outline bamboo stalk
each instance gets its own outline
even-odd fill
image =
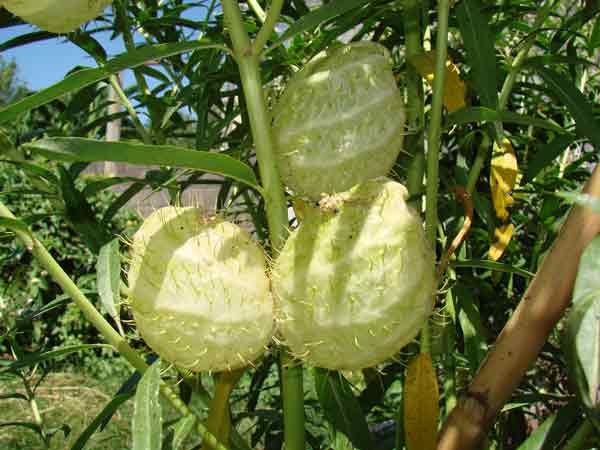
[[[600,216],[585,207],[576,205],[572,210],[554,243],[513,314],[498,337],[493,349],[483,362],[470,386],[448,418],[441,432],[437,450],[465,450],[477,448],[495,417],[518,384],[532,361],[536,358],[547,338],[569,304],[581,254],[590,242],[600,231]],[[596,166],[583,192],[600,198],[600,167]]]

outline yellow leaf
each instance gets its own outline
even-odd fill
[[[509,140],[504,137],[501,149],[495,142],[491,167],[490,184],[493,203],[497,217],[505,221],[508,217],[508,211],[506,208],[514,203],[514,200],[510,194],[515,186],[518,174],[518,167],[515,152]]]
[[[444,85],[443,102],[448,111],[452,112],[465,106],[465,94],[466,90],[463,82],[460,78],[460,72],[457,66],[448,58],[446,61],[446,69]],[[413,65],[419,74],[432,86],[433,84],[435,64],[435,50],[423,54],[414,56],[409,58],[409,62]]]
[[[421,353],[408,365],[404,389],[404,424],[405,438],[407,450],[432,450],[436,449],[439,411],[439,395],[436,374],[429,354]]]
[[[489,252],[489,258],[494,261],[497,261],[501,257],[509,243],[513,234],[514,230],[514,224],[506,224],[502,226],[495,229],[495,241],[491,244]]]

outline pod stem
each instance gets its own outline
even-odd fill
[[[208,416],[206,425],[209,432],[218,438],[219,442],[228,443],[231,430],[231,420],[229,408],[229,398],[235,386],[243,374],[246,369],[239,369],[228,372],[223,372],[217,375],[214,395],[210,403]]]
[[[225,18],[229,27],[235,57],[238,65],[249,117],[263,189],[272,250],[275,254],[282,248],[287,236],[288,215],[287,204],[276,163],[274,146],[270,128],[271,119],[266,107],[259,65],[259,53],[262,49],[257,47],[257,42],[252,44],[246,31],[238,3],[233,0],[222,0],[221,4]],[[280,363],[282,376],[281,385],[284,419],[284,437],[286,450],[305,450],[303,378],[302,365],[289,354],[286,349],[282,347]],[[259,33],[258,45],[262,45],[270,34],[278,18],[282,3],[282,0],[273,0],[271,9],[267,14],[263,28]]]
[[[148,367],[144,360],[111,325],[93,305],[90,300],[86,297],[39,240],[37,240],[31,232],[19,229],[14,230],[19,241],[31,252],[52,278],[75,303],[87,318],[103,337],[107,343],[111,345],[140,373],[144,373]],[[164,381],[160,389],[161,394],[169,401],[177,411],[183,415],[192,415],[192,412]],[[197,428],[207,448],[218,450],[227,450],[227,448],[220,444],[216,437],[207,431],[206,427],[198,421]],[[16,219],[11,211],[0,201],[0,217],[11,219]]]

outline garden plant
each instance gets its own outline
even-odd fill
[[[0,44],[2,51],[56,39],[81,48],[95,67],[74,67],[60,82],[35,92],[14,85],[14,67],[3,62],[0,89],[0,406],[26,402],[31,419],[0,417],[0,436],[32,433],[39,448],[225,449],[444,450],[473,449],[584,449],[600,447],[600,170],[597,166],[600,146],[600,2],[593,0],[437,0],[219,0],[0,0],[0,27],[24,32]],[[36,393],[47,376],[66,367],[79,367],[91,381],[112,374],[121,385],[83,427],[47,417]],[[127,441],[110,448],[96,437],[129,405],[133,405]],[[168,203],[137,216],[129,205],[165,193]],[[205,208],[185,194],[201,187],[217,192],[214,207]],[[141,175],[123,175],[111,169],[142,166]],[[103,45],[110,39],[125,48],[112,56]],[[90,171],[100,163],[110,168],[99,174]]]

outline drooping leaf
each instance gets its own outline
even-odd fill
[[[600,122],[595,118],[592,106],[585,96],[569,81],[552,69],[539,67],[536,71],[540,74],[550,89],[568,109],[575,121],[577,130],[580,135],[588,138],[597,149],[600,149]]]
[[[566,134],[565,130],[557,124],[548,120],[523,115],[509,111],[498,111],[484,107],[470,107],[461,109],[455,112],[448,114],[445,119],[444,126],[447,128],[458,125],[476,122],[498,122],[513,123],[532,126],[555,131],[561,134]]]
[[[464,0],[458,4],[456,12],[461,33],[467,52],[467,60],[474,73],[473,81],[483,105],[496,110],[498,101],[497,90],[496,63],[494,40],[487,20],[481,12],[482,6],[479,0]]]
[[[494,235],[494,240],[491,244],[488,254],[489,258],[493,261],[498,261],[504,252],[510,241],[512,237],[514,230],[514,226],[511,222],[503,225],[496,228]]]
[[[159,394],[161,380],[160,373],[160,361],[158,360],[146,370],[137,386],[135,397],[135,407],[132,422],[133,450],[161,450],[162,440],[162,415]]]
[[[336,430],[345,434],[355,447],[362,450],[370,449],[374,448],[373,440],[363,413],[358,402],[353,393],[350,385],[340,372],[316,368],[314,372],[316,390],[320,405],[323,409],[326,418]]]
[[[446,68],[444,82],[443,102],[448,111],[452,112],[465,107],[465,93],[466,89],[464,84],[460,77],[460,72],[457,66],[456,66],[449,57],[446,62]],[[430,86],[433,86],[435,68],[436,52],[431,51],[423,54],[412,56],[408,59],[411,65],[413,65],[419,74],[427,81]]]
[[[570,134],[557,135],[550,143],[540,146],[537,150],[532,160],[528,164],[527,170],[524,178],[529,181],[534,179],[543,169],[547,167],[575,140],[575,136]]]
[[[120,322],[119,314],[120,306],[120,285],[121,261],[119,247],[119,242],[116,238],[103,245],[100,249],[96,266],[97,274],[97,287],[99,296],[104,307],[108,313],[116,322],[121,334],[123,334]]]
[[[94,419],[81,433],[69,450],[82,450],[91,437],[101,425],[106,418],[110,419],[116,410],[126,401],[133,396],[133,392],[117,395],[107,403]]]
[[[373,0],[332,0],[318,8],[303,16],[298,20],[283,33],[275,43],[276,44],[283,42],[297,34],[314,28],[324,22],[351,10],[363,6]]]
[[[510,141],[504,137],[501,147],[494,142],[493,155],[491,164],[490,185],[493,203],[497,217],[505,221],[508,217],[508,211],[506,208],[515,202],[511,195],[513,189],[516,183],[518,174],[518,167],[515,153]]]
[[[80,70],[69,75],[63,80],[47,88],[9,105],[0,111],[0,124],[13,120],[20,114],[48,103],[64,95],[95,83],[123,70],[137,67],[150,60],[157,60],[193,50],[212,48],[223,48],[219,45],[214,45],[205,41],[188,41],[165,44],[148,45],[119,55],[98,68]]]
[[[406,375],[403,399],[404,425],[405,439],[407,450],[434,450],[436,446],[439,414],[439,392],[436,374],[429,353],[419,353],[409,364]]]
[[[50,159],[65,161],[82,161],[86,162],[105,161],[111,161],[145,165],[160,165],[194,169],[217,174],[235,179],[255,189],[260,190],[254,173],[250,167],[244,163],[227,155],[214,152],[198,151],[167,145],[161,146],[143,145],[121,142],[109,142],[78,138],[55,138],[51,139],[45,139],[23,146],[28,150],[38,153]]]

